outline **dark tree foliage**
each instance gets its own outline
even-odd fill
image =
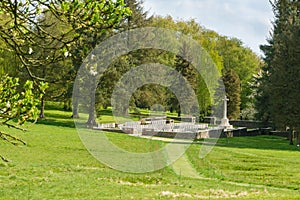
[[[300,24],[300,5],[299,1],[289,0],[277,0],[272,4],[275,16],[274,27],[271,37],[268,41],[269,44],[261,47],[265,55],[264,59],[266,64],[260,80],[259,94],[257,103],[257,107],[261,117],[266,117],[264,113],[267,113],[267,118],[273,121],[278,129],[284,130],[288,128],[299,133],[300,129],[300,109],[299,105],[300,91],[300,78],[299,80],[300,72]],[[293,143],[291,139],[290,143]]]
[[[175,62],[175,68],[188,82],[191,87],[194,91],[196,94],[197,89],[198,79],[198,75],[197,71],[191,63],[191,59],[192,60],[190,51],[189,47],[187,43],[183,43],[182,46],[179,51],[178,55],[176,55]],[[181,114],[180,111],[181,110],[180,105],[175,105],[179,103],[177,99],[173,97],[172,99],[175,101],[171,102],[174,107],[173,109],[177,111],[178,115],[179,118]],[[185,91],[181,91],[182,95],[184,92]]]
[[[110,65],[106,71],[102,76],[98,84],[98,91],[96,102],[98,108],[110,106],[111,102],[111,96],[114,89],[115,85],[123,75],[131,69],[145,63],[150,62],[146,59],[151,58],[157,58],[150,50],[140,49],[128,53],[125,55],[118,58]],[[142,5],[144,1],[138,0],[124,0],[125,4],[131,11],[131,15],[124,18],[120,23],[116,29],[107,35],[110,36],[125,31],[132,29],[146,27],[149,23],[150,17],[148,17],[148,13],[144,9]],[[149,108],[151,106],[152,98],[149,98],[149,94],[157,88],[152,86],[148,85],[141,88],[132,96],[132,100],[130,102],[132,107],[145,107]],[[130,43],[135,41],[129,41],[129,37],[127,41],[129,43]],[[148,96],[148,99],[143,97]],[[154,95],[152,99],[155,99]]]
[[[231,119],[238,119],[240,116],[240,108],[241,100],[240,96],[241,90],[240,84],[241,84],[238,76],[233,70],[229,69],[228,71],[227,69],[223,76],[223,81],[225,88],[226,94],[229,99],[227,111],[228,111],[228,118]]]

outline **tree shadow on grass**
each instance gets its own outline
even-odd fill
[[[110,109],[103,109],[98,111],[97,110],[97,115],[102,116],[113,116],[112,110]],[[149,117],[149,114],[137,113],[135,112],[131,112],[129,113],[130,117],[142,118],[146,118]]]
[[[64,108],[63,103],[59,102],[51,102],[47,101],[45,106],[45,110],[53,110],[66,111]]]
[[[101,115],[99,116],[103,115],[107,115],[112,116],[112,110],[110,109],[104,109],[97,111],[97,114]]]
[[[64,127],[75,128],[75,126],[73,118],[71,116],[72,113],[70,112],[58,110],[51,110],[51,112],[48,111],[50,110],[46,110],[45,113],[45,118],[41,119],[38,119],[37,124],[41,124],[53,126],[59,126]]]
[[[50,113],[46,112],[45,117],[45,119],[49,118],[52,119],[67,120],[73,121],[72,114],[68,112],[62,113],[64,112],[56,113]]]
[[[217,146],[221,147],[240,148],[260,149],[263,150],[281,150],[292,151],[296,151],[300,152],[300,148],[295,145],[289,145],[289,141],[285,137],[275,136],[270,136],[265,135],[261,136],[251,136],[245,137],[223,138],[219,139],[216,145]]]
[[[59,120],[56,120],[52,118],[47,118],[43,119],[39,119],[37,122],[37,124],[40,124],[52,126],[58,126],[62,127],[75,128],[75,125],[73,120],[72,119],[63,121]]]

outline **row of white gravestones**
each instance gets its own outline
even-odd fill
[[[166,117],[158,117],[156,118],[147,118],[146,121],[151,122],[146,125],[141,125],[141,122],[125,122],[125,124],[119,126],[120,129],[131,128],[133,129],[135,133],[142,133],[143,128],[144,129],[153,129],[156,131],[168,131],[172,132],[191,131],[195,131],[203,129],[208,129],[208,124],[196,124],[195,121],[182,123],[176,123],[178,124],[171,123],[167,124],[167,122]],[[229,101],[225,94],[225,98],[223,99],[224,103],[223,113],[223,117],[219,126],[221,128],[227,129],[231,129],[234,127],[233,126],[229,124],[229,120],[227,117],[227,101]],[[99,123],[98,128],[113,128],[115,127],[115,123],[111,123],[109,124],[100,124]]]
[[[166,120],[155,120],[150,122],[152,123],[150,124],[155,125],[165,125],[166,124]]]
[[[101,129],[110,128],[115,128],[116,126],[116,124],[114,123],[107,123],[105,124],[98,124],[97,128]]]
[[[150,124],[142,125],[138,122],[132,122],[124,123],[126,124],[120,126],[119,128],[124,129],[132,128],[135,131],[132,131],[136,134],[142,133],[143,129],[153,129],[154,131],[171,132],[192,132],[200,130],[207,129],[208,128],[208,124],[203,124],[187,123],[189,122],[183,123],[175,123],[177,124],[171,123],[167,124],[166,121],[167,120],[158,120]]]

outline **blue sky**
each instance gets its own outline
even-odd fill
[[[203,26],[209,29],[216,31],[220,34],[241,39],[245,46],[249,47],[258,54],[262,55],[259,49],[259,44],[265,44],[270,31],[272,27],[273,15],[271,6],[268,0],[144,0],[144,8],[151,14],[159,15],[163,16],[170,15],[175,19],[182,19],[187,20],[193,18]]]

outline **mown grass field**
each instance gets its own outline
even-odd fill
[[[46,119],[40,121],[36,124],[28,127],[28,132],[23,133],[10,129],[5,130],[15,133],[27,142],[27,146],[14,146],[0,141],[0,153],[12,161],[8,163],[0,162],[0,199],[175,199],[259,199],[300,199],[300,149],[295,146],[290,146],[285,138],[267,136],[220,139],[211,152],[203,159],[199,159],[199,151],[201,147],[201,142],[196,142],[189,147],[184,158],[179,160],[176,165],[167,167],[156,172],[143,174],[137,174],[118,172],[102,164],[89,154],[79,138],[69,112],[47,109],[46,114]],[[136,152],[152,151],[164,146],[164,142],[133,137],[122,134],[108,133],[106,134],[113,143],[129,151]],[[107,122],[111,120],[111,116],[102,116],[100,119]],[[196,173],[189,173],[191,166]],[[190,164],[188,167],[184,160]]]

